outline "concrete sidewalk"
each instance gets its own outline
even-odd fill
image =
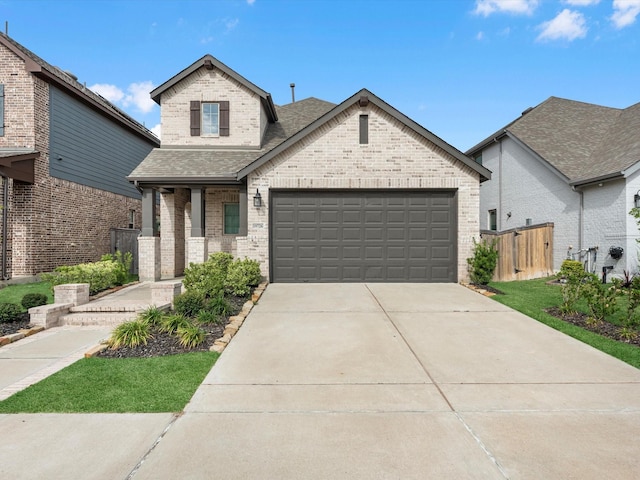
[[[83,357],[86,351],[109,337],[113,327],[85,326],[81,327],[71,326],[54,327],[0,348],[0,401],[58,371]],[[89,302],[93,306],[105,307],[110,305],[123,306],[143,306],[151,304],[151,288],[149,283],[139,283]]]
[[[182,415],[0,415],[0,443],[0,478],[172,479],[176,478],[275,479],[566,479],[639,478],[640,390],[640,371],[459,285],[371,284],[271,284],[196,393]],[[20,458],[19,452],[29,452],[29,463]]]

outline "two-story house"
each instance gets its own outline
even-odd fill
[[[466,152],[493,172],[493,178],[482,185],[480,203],[480,225],[482,229],[502,231],[518,228],[530,224],[553,223],[553,267],[557,271],[566,258],[582,261],[586,269],[599,275],[622,276],[624,272],[636,273],[638,269],[638,226],[629,211],[640,204],[640,103],[621,109],[554,97],[550,98],[535,107],[527,109],[520,116]]]
[[[160,142],[150,131],[104,99],[80,84],[72,74],[51,65],[4,34],[0,34],[0,163],[2,215],[2,278],[31,275],[51,270],[57,266],[97,260],[111,249],[110,229],[115,228],[139,228],[141,220],[141,194],[126,179],[126,175]]]
[[[263,274],[272,282],[344,282],[353,281],[422,282],[455,282],[467,277],[466,258],[471,255],[473,238],[479,235],[478,207],[480,182],[490,177],[490,172],[367,90],[361,90],[338,105],[312,98],[276,107],[270,95],[210,55],[206,55],[151,92],[152,97],[161,107],[162,147],[153,150],[128,178],[143,192],[143,225],[139,243],[141,280],[178,277],[190,262],[203,262],[211,252],[223,251],[260,261]],[[160,233],[155,222],[156,194],[160,195]]]

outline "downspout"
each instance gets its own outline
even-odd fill
[[[498,200],[497,223],[497,230],[502,232],[502,204],[503,182],[503,170],[502,166],[503,160],[503,148],[502,141],[495,138],[494,139],[495,142],[499,143],[499,165],[498,169],[499,173],[498,178],[499,187],[498,194]]]
[[[3,280],[8,280],[7,267],[7,248],[8,236],[7,232],[8,218],[8,177],[2,176],[3,190],[2,220],[2,267],[1,274]]]
[[[575,186],[572,186],[574,191],[579,194],[580,198],[579,214],[578,233],[578,251],[582,250],[584,243],[584,191],[580,189]]]

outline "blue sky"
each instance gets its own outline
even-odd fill
[[[296,82],[296,99],[315,97],[338,103],[364,87],[463,152],[520,115],[523,110],[554,96],[620,108],[640,102],[640,0],[199,0],[129,0],[0,0],[0,21],[8,21],[9,36],[49,62],[71,72],[148,127],[157,131],[161,109],[149,99],[148,92],[208,53],[273,95],[276,105],[291,102],[290,82]]]

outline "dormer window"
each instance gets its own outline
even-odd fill
[[[190,132],[191,136],[229,136],[229,101],[190,101]]]
[[[219,103],[202,102],[202,122],[201,135],[210,135],[215,136],[219,135]]]

